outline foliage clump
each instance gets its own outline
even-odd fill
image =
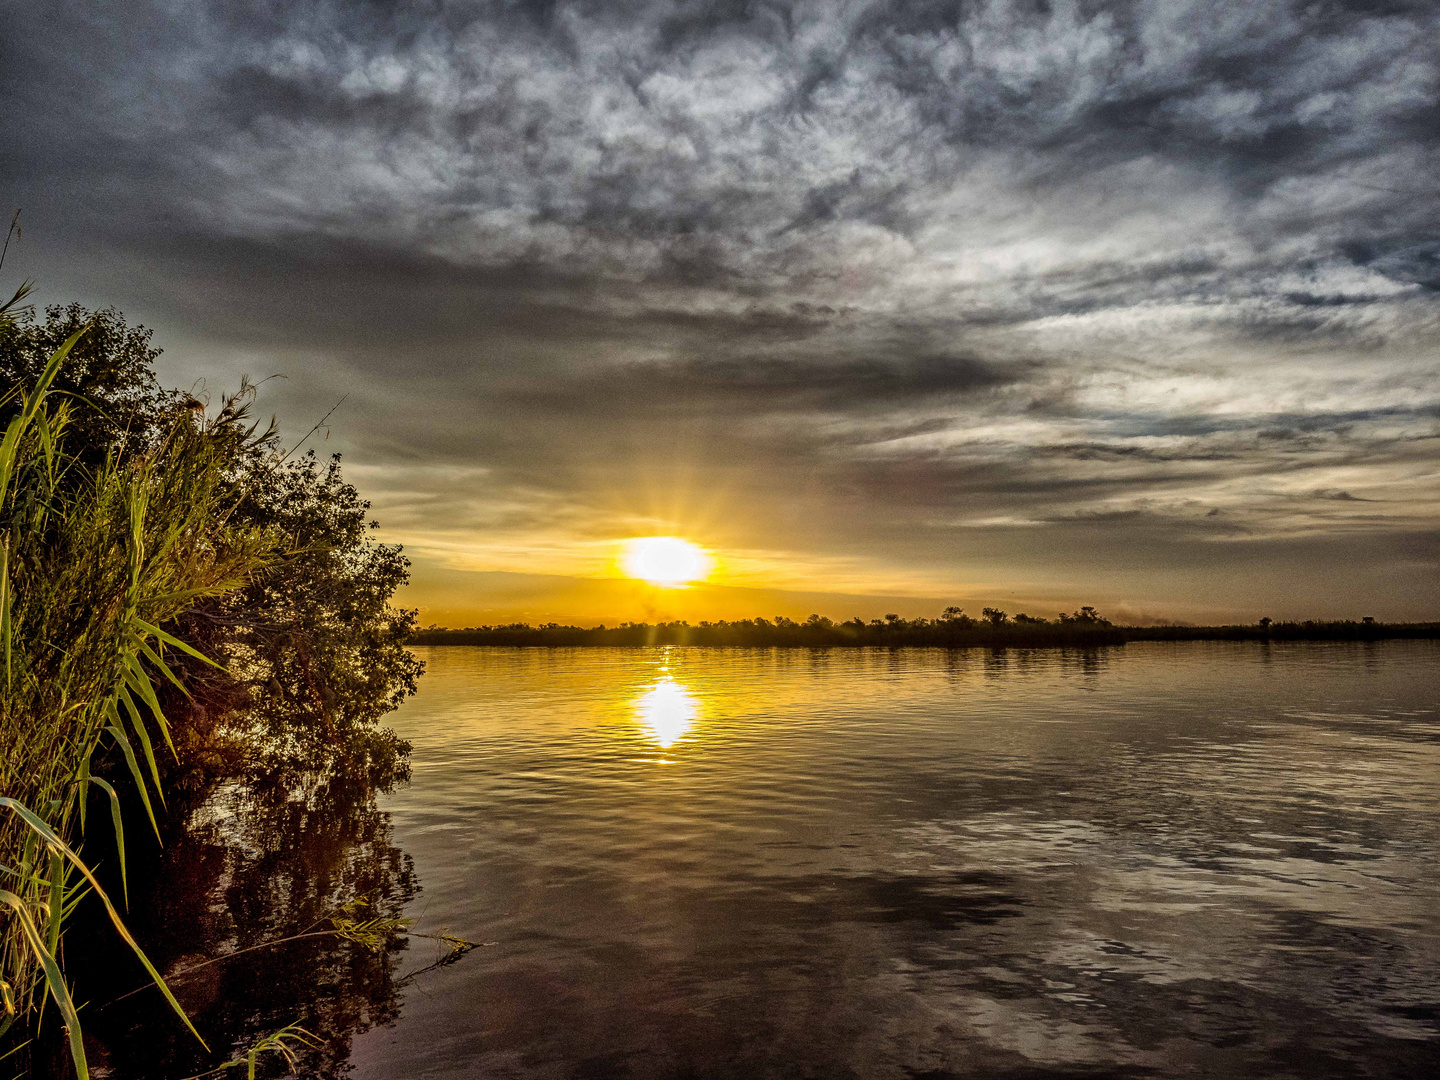
[[[0,719],[0,1058],[18,1031],[36,1031],[37,1010],[47,998],[58,1008],[74,1071],[87,1076],[78,1015],[62,965],[63,924],[88,891],[97,895],[117,930],[178,1012],[180,1007],[126,928],[98,880],[76,850],[93,792],[109,798],[121,889],[126,891],[123,798],[137,800],[158,835],[165,790],[180,776],[202,791],[217,778],[217,764],[288,780],[345,774],[372,790],[404,775],[409,747],[377,722],[413,690],[421,666],[402,646],[415,614],[388,606],[409,565],[398,549],[369,539],[368,505],[340,475],[338,458],[323,467],[313,455],[291,460],[281,452],[273,426],[262,431],[247,419],[254,387],[222,400],[212,416],[202,401],[158,388],[148,330],[128,327],[119,313],[53,307],[41,322],[19,307],[25,288],[0,309]]]
[[[84,335],[84,327],[64,339],[31,384],[8,387],[2,398],[9,414],[0,446],[0,806],[0,1001],[0,1038],[48,998],[60,1014],[76,1074],[87,1076],[78,1015],[60,962],[63,925],[76,904],[91,890],[177,1012],[178,1004],[124,927],[114,906],[72,844],[94,787],[110,796],[115,845],[123,867],[124,834],[120,802],[114,786],[97,773],[106,756],[121,758],[153,827],[157,823],[150,795],[162,796],[155,743],[174,747],[153,684],[163,677],[176,681],[165,653],[190,648],[162,627],[198,600],[231,591],[268,556],[269,542],[261,532],[232,524],[233,490],[225,475],[224,450],[242,417],[227,406],[214,421],[182,412],[157,421],[158,438],[140,455],[113,448],[84,456],[70,451],[74,413],[88,402],[53,390],[67,357]],[[0,322],[7,331],[17,326],[13,310],[0,309]]]
[[[271,457],[251,464],[239,518],[269,530],[286,555],[222,601],[199,607],[190,621],[224,628],[218,645],[244,695],[243,706],[228,714],[251,748],[250,773],[295,775],[326,767],[365,777],[374,787],[387,788],[405,775],[409,744],[378,722],[414,691],[423,664],[403,647],[414,626],[415,612],[390,606],[391,596],[408,578],[408,563],[398,546],[376,543],[368,535],[377,525],[366,517],[370,504],[342,477],[339,454],[323,464],[313,452],[297,458]]]
[[[217,668],[186,658],[177,665],[184,693],[172,687],[162,695],[181,754],[165,770],[173,787],[202,792],[220,774],[237,772],[276,780],[329,769],[359,774],[382,789],[406,775],[409,746],[378,721],[414,690],[422,665],[402,646],[414,625],[414,612],[389,606],[396,589],[408,579],[408,563],[398,547],[374,541],[368,503],[343,477],[338,454],[323,462],[313,453],[287,457],[275,429],[242,425],[256,392],[248,383],[222,403],[210,437],[217,470],[234,496],[224,513],[229,527],[265,534],[274,547],[269,557],[224,595],[196,596],[175,616],[177,633],[218,664]],[[25,313],[0,328],[0,378],[6,386],[24,387],[57,341],[85,328],[55,377],[54,390],[68,399],[77,462],[146,460],[182,416],[205,424],[205,403],[185,393],[162,389],[152,367],[159,354],[146,327],[131,327],[115,310],[92,312],[73,304],[48,308],[42,320]]]
[[[151,344],[152,332],[144,326],[131,327],[115,309],[92,312],[77,304],[49,306],[42,321],[25,309],[0,323],[0,386],[7,390],[35,387],[53,354],[74,336],[80,334],[50,384],[50,392],[70,403],[67,455],[93,467],[114,452],[127,459],[144,453],[162,439],[189,396],[162,389],[152,367],[161,352]],[[0,407],[0,427],[6,426],[19,410],[21,398],[12,394]]]

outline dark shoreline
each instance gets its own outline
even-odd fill
[[[663,645],[713,647],[920,647],[947,648],[980,647],[1093,647],[1124,644],[1129,641],[1374,641],[1388,639],[1440,639],[1440,622],[1407,623],[1321,622],[1316,621],[1212,626],[1118,626],[1105,623],[1005,623],[998,626],[979,622],[951,623],[941,620],[920,620],[861,625],[773,622],[764,619],[692,626],[684,623],[628,624],[617,627],[532,626],[525,624],[457,629],[428,628],[410,635],[409,644],[514,647],[626,647]]]

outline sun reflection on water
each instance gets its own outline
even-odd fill
[[[699,714],[699,700],[684,686],[668,674],[636,699],[634,708],[637,718],[663,750],[670,748],[690,730]]]

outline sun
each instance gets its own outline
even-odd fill
[[[702,548],[678,537],[666,536],[637,537],[626,541],[622,564],[626,573],[632,577],[665,587],[681,587],[705,577],[710,572],[712,561],[710,555]]]

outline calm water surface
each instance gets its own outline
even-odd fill
[[[414,745],[414,780],[387,800],[395,844],[412,856],[421,891],[409,905],[419,927],[496,943],[405,988],[397,1021],[357,1037],[351,1055],[356,1077],[679,1077],[1440,1076],[1440,647],[1430,643],[1265,645],[1137,644],[1101,652],[423,649],[429,674],[393,723]]]

